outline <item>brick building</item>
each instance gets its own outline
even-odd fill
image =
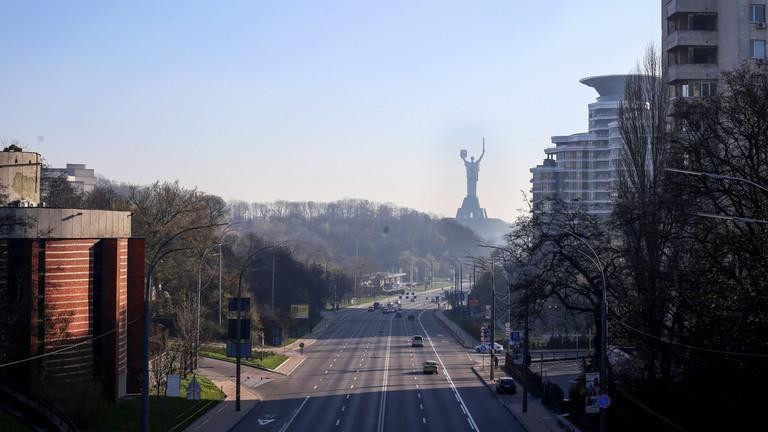
[[[0,208],[0,365],[37,356],[43,357],[0,369],[0,380],[20,384],[57,402],[65,408],[101,400],[114,400],[126,394],[140,391],[141,362],[144,255],[144,239],[131,238],[130,212],[69,209],[31,208],[7,208]]]

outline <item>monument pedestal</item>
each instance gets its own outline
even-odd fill
[[[467,195],[463,200],[462,205],[457,211],[456,219],[487,219],[487,214],[485,209],[480,207],[479,201],[476,195]]]

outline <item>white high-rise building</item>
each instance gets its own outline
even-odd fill
[[[580,203],[582,209],[590,214],[607,215],[611,213],[618,175],[622,141],[618,125],[619,107],[624,95],[624,88],[628,75],[607,75],[581,79],[581,83],[595,89],[599,95],[596,101],[588,105],[588,132],[564,136],[555,136],[551,137],[554,147],[545,148],[546,158],[542,164],[530,169],[532,176],[532,198],[535,211],[550,212],[554,210],[553,204],[557,201]]]

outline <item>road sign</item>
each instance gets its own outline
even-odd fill
[[[238,349],[239,351],[240,357],[247,358],[251,358],[252,347],[250,341],[240,343],[232,341],[227,341],[226,349],[227,353],[227,357],[237,357]]]
[[[233,340],[237,340],[239,335],[239,340],[250,340],[250,333],[251,323],[250,319],[246,319],[240,318],[240,331],[238,336],[237,330],[238,326],[237,327],[238,319],[228,319],[228,339]]]
[[[241,297],[241,298],[230,298],[228,304],[228,310],[231,312],[237,312],[238,308],[238,299],[239,299],[239,305],[241,313],[244,312],[248,312],[250,309],[250,297]]]
[[[611,404],[611,399],[609,395],[605,394],[602,394],[597,397],[597,406],[604,409],[608,408]]]
[[[193,379],[188,383],[187,392],[187,400],[200,400],[201,396],[201,387],[194,376]]]
[[[298,319],[309,319],[309,304],[291,304],[291,318]]]

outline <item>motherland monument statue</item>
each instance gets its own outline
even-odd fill
[[[456,219],[487,219],[487,215],[485,209],[481,208],[479,204],[479,200],[477,194],[477,184],[479,177],[479,165],[485,154],[485,141],[483,137],[482,153],[476,161],[473,156],[467,161],[467,150],[463,148],[460,152],[460,156],[465,165],[467,180],[467,194],[463,201],[461,208],[458,209]]]

